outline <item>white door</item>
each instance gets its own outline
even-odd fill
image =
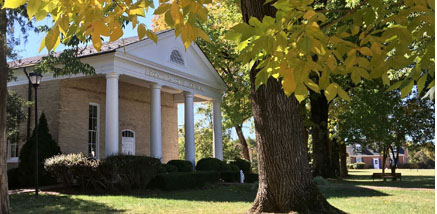
[[[380,169],[379,164],[379,159],[377,158],[373,158],[373,165],[374,169]]]
[[[131,155],[135,155],[135,134],[133,131],[129,130],[125,130],[123,131],[122,132],[122,153],[125,154]]]

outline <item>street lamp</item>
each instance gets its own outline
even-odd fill
[[[37,90],[42,78],[42,75],[37,73],[31,72],[33,73],[29,73],[28,77],[35,90],[35,195],[38,196],[38,189],[39,185],[38,180],[38,118],[37,99]]]

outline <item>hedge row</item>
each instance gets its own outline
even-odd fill
[[[193,188],[199,188],[204,186],[208,184],[213,184],[219,182],[220,174],[217,172],[211,171],[207,171],[203,172],[199,171],[200,172],[179,172],[162,174],[158,174],[150,183],[148,187],[151,188],[156,188],[166,190],[188,189]]]
[[[142,189],[146,188],[148,184],[158,173],[160,163],[159,159],[143,156],[121,155],[111,156],[104,160],[100,161],[88,158],[82,154],[64,154],[62,155],[58,155],[48,159],[45,162],[45,169],[50,173],[54,175],[66,186],[78,184],[84,189],[92,187],[96,189],[111,189],[115,188],[126,189],[138,188]]]

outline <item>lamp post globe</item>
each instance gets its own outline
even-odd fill
[[[37,73],[32,72],[30,73],[29,74],[29,78],[31,82],[34,87],[38,87],[40,84],[42,77],[42,75]]]

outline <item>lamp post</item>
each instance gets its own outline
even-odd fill
[[[35,196],[38,196],[39,182],[38,181],[38,119],[37,98],[37,90],[42,78],[42,76],[43,75],[32,72],[31,74],[30,72],[28,76],[35,90],[35,115],[34,113],[35,121]]]

